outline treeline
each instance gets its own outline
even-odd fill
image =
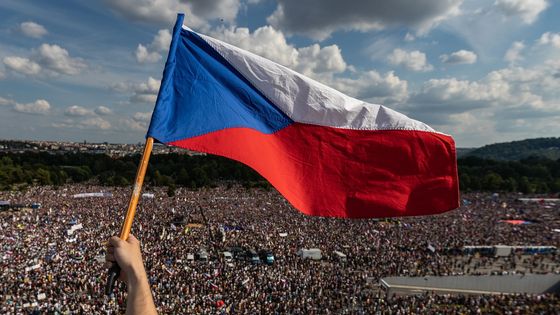
[[[12,189],[22,184],[59,185],[70,183],[95,182],[102,185],[115,186],[125,186],[133,183],[140,156],[113,158],[108,156],[76,153],[60,155],[45,153],[25,153],[21,154],[3,153],[0,156],[0,190]],[[542,158],[529,158],[518,161],[498,161],[469,156],[458,160],[460,182],[462,191],[501,191],[531,193],[560,193],[560,160],[553,160]],[[194,189],[213,186],[224,182],[231,183],[236,182],[248,187],[270,188],[268,182],[250,168],[238,162],[216,156],[193,156],[174,154],[152,156],[145,180],[149,184],[169,187],[168,193],[172,194],[176,186],[182,186]]]
[[[458,166],[460,185],[462,191],[491,191],[493,192],[500,191],[530,193],[556,193],[560,192],[560,158],[556,161],[540,157],[532,157],[516,161],[499,161],[479,158],[477,157],[466,157],[458,160]]]
[[[496,160],[519,160],[533,156],[537,156],[553,160],[556,160],[560,158],[560,138],[549,137],[551,138],[541,138],[529,139],[504,143],[499,143],[487,145],[471,151],[466,155],[487,159]]]
[[[98,155],[75,153],[60,155],[45,153],[28,153],[18,154],[6,153],[0,154],[0,190],[14,189],[13,187],[22,184],[59,185],[70,183],[80,183],[93,181],[101,185],[114,186],[124,186],[133,184],[140,157],[139,155],[116,158],[112,158],[106,155]],[[155,155],[151,157],[144,183],[160,186],[168,186],[171,192],[177,185],[194,189],[205,187],[215,186],[220,182],[236,182],[248,187],[255,187],[270,188],[269,184],[256,172],[250,168],[231,160],[216,156],[193,156],[174,154],[168,155]]]

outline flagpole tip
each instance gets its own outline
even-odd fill
[[[178,25],[182,26],[183,24],[183,19],[184,21],[185,14],[181,12],[179,12],[178,14],[177,12],[177,16],[176,25]]]

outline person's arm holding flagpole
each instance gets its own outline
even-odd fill
[[[120,237],[121,240],[128,240],[140,195],[141,189],[152,149],[154,140],[152,137],[147,137],[144,149],[138,169],[133,190],[125,218],[121,228]],[[116,279],[119,278],[120,270],[120,266],[117,264],[113,264],[108,271],[108,277],[106,285],[105,292],[108,296],[112,294]]]
[[[144,178],[154,142],[154,138],[148,135],[147,135],[143,153],[137,172],[134,186],[126,215],[120,231],[120,240],[128,241],[129,234],[132,226]],[[108,276],[105,291],[106,295],[111,295],[113,291],[115,282],[117,278],[122,279],[119,275],[121,270],[119,264],[112,263],[108,271]],[[162,81],[162,86],[159,90],[164,89],[167,84],[165,78],[169,76],[169,75],[165,73],[169,73],[173,67],[172,64],[175,56],[171,53],[174,51],[171,47],[170,51],[164,72],[164,78]],[[179,13],[174,29],[174,36],[177,37],[178,31],[182,28],[184,15]],[[173,39],[172,45],[177,42],[177,39]],[[160,97],[158,93],[158,99],[157,103]]]
[[[106,261],[112,264],[117,263],[121,270],[119,280],[126,282],[128,290],[126,314],[144,314],[148,315],[157,314],[157,311],[154,302],[141,255],[140,242],[132,235],[130,235],[126,241],[116,236],[109,238],[109,245],[107,250]]]

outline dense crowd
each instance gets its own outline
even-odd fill
[[[464,194],[461,208],[441,215],[403,218],[396,220],[357,220],[309,217],[297,212],[275,190],[245,189],[236,186],[219,187],[194,191],[178,189],[174,197],[169,197],[164,189],[147,187],[152,195],[141,199],[132,232],[141,241],[148,275],[159,311],[163,313],[186,314],[390,314],[429,313],[454,314],[475,313],[518,314],[556,314],[560,308],[560,298],[555,294],[476,296],[426,294],[406,296],[386,296],[377,283],[385,276],[408,276],[522,273],[560,273],[560,255],[512,255],[505,257],[464,256],[460,251],[463,246],[500,244],[558,246],[560,242],[560,204],[549,202],[524,203],[516,201],[517,195]],[[129,200],[130,189],[73,185],[61,187],[34,187],[22,192],[0,192],[0,200],[27,205],[40,202],[41,208],[0,213],[0,314],[48,313],[115,313],[124,309],[126,298],[125,284],[119,284],[111,298],[103,293],[107,271],[103,268],[106,240],[118,232]],[[224,261],[222,252],[232,247],[271,251],[276,259],[273,265],[255,264],[240,260]],[[320,261],[304,260],[295,253],[302,248],[320,248],[323,257]],[[195,254],[204,247],[211,257],[207,262],[186,260],[189,254]],[[76,193],[105,192],[105,197],[73,198]],[[517,220],[532,222],[524,225],[513,225],[502,220]],[[346,262],[335,255],[335,251],[346,254]],[[68,232],[80,224],[83,228]]]

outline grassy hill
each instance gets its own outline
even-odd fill
[[[519,160],[533,156],[556,160],[560,159],[560,138],[550,137],[552,138],[540,138],[517,141],[487,145],[480,148],[470,150],[466,152],[462,152],[461,157],[472,156],[486,159],[499,160],[510,160],[508,161]]]

